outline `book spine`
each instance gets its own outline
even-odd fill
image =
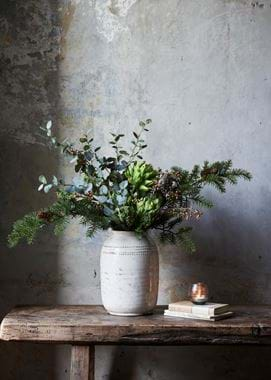
[[[177,312],[169,311],[165,310],[164,315],[168,316],[177,317],[192,319],[194,318],[198,319],[207,320],[211,320],[214,318],[209,316],[203,315],[196,315],[191,313],[181,312]]]
[[[215,309],[213,308],[203,307],[195,305],[192,308],[192,314],[197,315],[202,315],[209,316],[213,317]]]
[[[173,312],[183,312],[192,313],[192,306],[188,305],[170,305],[169,303],[168,310],[169,310]]]
[[[191,319],[195,319],[209,321],[214,321],[227,318],[232,316],[234,314],[231,312],[227,312],[220,315],[214,316],[213,317],[204,315],[197,315],[190,313],[173,312],[168,310],[165,310],[164,313],[165,316],[175,317]]]
[[[214,315],[214,309],[212,308],[203,308],[202,306],[192,305],[194,306],[184,305],[169,305],[168,310],[172,311],[173,312],[190,313],[194,315],[215,316]]]

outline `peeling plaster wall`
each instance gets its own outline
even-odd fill
[[[173,247],[160,247],[160,284],[159,303],[168,303],[186,295],[190,283],[201,279],[210,285],[212,300],[234,303],[271,303],[271,291],[269,235],[270,223],[270,179],[271,61],[271,1],[223,0],[58,0],[16,2],[5,0],[0,4],[1,124],[1,167],[2,171],[1,228],[4,236],[13,220],[29,210],[37,208],[50,201],[32,189],[39,173],[69,175],[70,167],[46,149],[38,128],[40,123],[52,117],[60,137],[77,136],[88,128],[103,146],[110,130],[129,133],[139,119],[149,117],[153,119],[152,131],[148,138],[149,148],[145,158],[165,169],[177,163],[190,169],[194,162],[232,158],[236,166],[245,167],[254,174],[254,182],[240,184],[221,197],[210,189],[206,192],[217,205],[215,209],[206,212],[194,233],[199,249],[196,255],[190,256]],[[74,222],[59,241],[44,234],[34,247],[20,247],[11,253],[2,245],[0,260],[0,312],[2,316],[14,303],[100,303],[99,252],[105,235],[100,234],[91,242],[85,238],[83,229]],[[268,348],[183,347],[177,348],[96,348],[96,364],[97,379],[123,380],[206,379],[266,379],[271,370]],[[47,347],[17,346],[0,344],[1,379],[69,379],[69,350],[64,347],[55,351]]]
[[[0,129],[1,192],[0,205],[1,212],[0,297],[0,318],[16,304],[50,304],[56,302],[57,287],[66,280],[58,273],[57,256],[58,242],[48,234],[43,235],[36,246],[31,247],[21,246],[12,251],[6,248],[6,237],[13,221],[28,212],[47,204],[51,200],[37,194],[36,186],[38,175],[43,172],[48,174],[52,170],[57,172],[58,166],[56,157],[48,152],[40,136],[39,129],[40,123],[50,117],[57,117],[56,107],[58,96],[58,75],[60,28],[54,1],[38,1],[34,0],[25,2],[9,1],[0,1],[0,108],[1,112]],[[46,346],[4,344],[0,343],[0,379],[48,379],[54,377],[55,359],[54,348],[50,349]]]

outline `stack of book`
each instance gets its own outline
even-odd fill
[[[203,305],[198,305],[194,304],[190,301],[182,301],[169,304],[168,309],[164,311],[164,316],[175,317],[204,320],[209,321],[214,321],[223,319],[231,316],[234,314],[230,310],[230,306],[227,304],[212,303],[208,302]]]

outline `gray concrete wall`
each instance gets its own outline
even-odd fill
[[[271,303],[271,262],[269,245],[270,211],[270,156],[269,152],[271,109],[271,1],[252,2],[245,0],[95,0],[40,0],[20,2],[2,0],[0,7],[1,79],[0,89],[1,107],[1,209],[0,312],[2,316],[15,303],[100,303],[99,274],[99,251],[104,237],[101,233],[92,242],[85,239],[83,229],[74,223],[59,240],[43,235],[34,247],[20,247],[11,252],[4,246],[4,238],[13,220],[30,210],[46,204],[50,200],[35,191],[36,179],[39,173],[69,175],[68,166],[45,147],[37,127],[51,117],[55,121],[58,136],[76,136],[90,128],[95,138],[104,145],[110,130],[129,133],[139,119],[150,117],[154,120],[146,158],[163,169],[177,163],[187,168],[206,159],[217,160],[232,158],[236,166],[245,167],[255,175],[252,183],[242,183],[221,197],[210,188],[206,191],[217,207],[206,212],[193,233],[200,249],[192,257],[171,246],[160,246],[160,284],[159,303],[165,303],[184,297],[190,282],[202,279],[210,285],[212,300],[234,303]],[[221,347],[179,348],[107,348],[97,348],[96,379],[138,380],[221,379],[265,379],[270,369],[269,351],[265,348],[225,348]],[[68,379],[68,348],[51,351],[48,347],[5,345],[0,344],[1,379]]]

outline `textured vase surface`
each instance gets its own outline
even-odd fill
[[[111,231],[110,235],[104,243],[101,254],[101,285],[102,301],[105,308],[110,314],[126,316],[136,316],[151,313],[156,305],[157,301],[159,276],[159,265],[158,252],[155,243],[146,236],[138,238],[134,232],[126,231]]]

